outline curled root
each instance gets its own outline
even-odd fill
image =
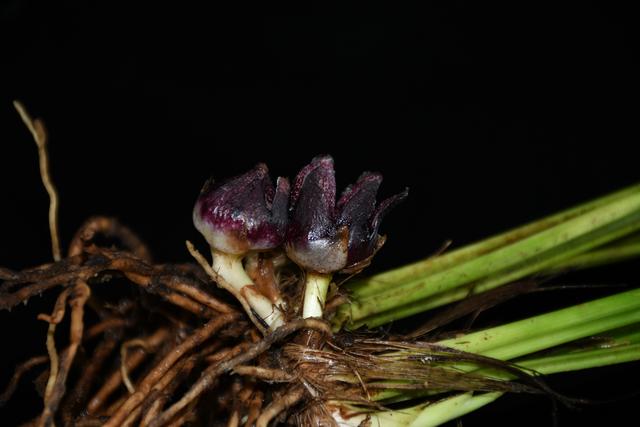
[[[84,312],[84,306],[91,293],[90,289],[85,282],[80,281],[73,287],[73,294],[69,303],[71,310],[70,344],[61,355],[60,366],[59,371],[54,379],[53,387],[46,390],[50,393],[45,394],[45,406],[37,426],[50,426],[54,424],[53,418],[59,404],[65,392],[66,383],[67,377],[79,346],[82,339],[84,324],[83,320]]]
[[[37,366],[45,363],[49,360],[47,356],[41,355],[43,356],[36,356],[29,359],[18,366],[15,370],[13,375],[4,391],[0,396],[0,407],[2,407],[11,397],[15,391],[21,377],[30,370]]]
[[[304,395],[304,388],[301,386],[296,386],[280,397],[273,401],[259,416],[256,422],[256,427],[267,427],[269,422],[285,410],[299,402]]]
[[[124,420],[126,416],[138,406],[150,391],[153,385],[160,380],[163,375],[185,354],[197,346],[201,344],[227,323],[234,319],[234,315],[224,315],[210,321],[190,336],[183,342],[165,356],[165,358],[143,379],[134,392],[110,418],[105,424],[105,427],[114,427],[120,425]]]
[[[127,227],[121,224],[117,219],[103,216],[98,216],[89,219],[80,227],[74,236],[69,246],[68,256],[71,257],[81,254],[86,246],[98,235],[112,239],[117,239],[128,252],[146,262],[150,262],[151,258],[150,251],[144,242],[131,230]]]

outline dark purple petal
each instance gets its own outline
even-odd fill
[[[335,202],[336,192],[335,175],[333,167],[333,159],[329,156],[318,156],[297,175],[291,197],[291,226],[293,234],[304,241],[325,238],[335,235]]]
[[[285,225],[281,217],[274,221],[271,207],[277,198],[278,209],[282,210],[282,196],[275,193],[266,165],[258,164],[254,169],[242,175],[235,177],[217,185],[209,181],[202,191],[195,206],[193,217],[195,226],[205,237],[212,247],[224,252],[240,254],[250,250],[261,250],[273,248],[281,244],[284,236]],[[287,190],[287,185],[283,183],[282,191]]]
[[[285,242],[285,247],[290,258],[303,267],[316,272],[327,273],[342,270],[357,271],[367,264],[384,242],[384,238],[378,235],[378,229],[383,215],[390,209],[406,197],[407,191],[387,199],[376,210],[376,195],[383,178],[379,173],[366,172],[361,175],[356,183],[346,188],[336,205],[335,200],[335,176],[332,157],[328,156],[319,156],[301,170],[296,179],[291,194],[291,214]]]
[[[333,158],[328,155],[317,156],[297,174],[290,198],[290,208],[294,210],[304,187],[306,187],[305,192],[310,193],[310,187],[317,187],[313,190],[314,194],[321,196],[323,205],[331,208],[332,214],[335,205],[336,189],[334,166]]]
[[[386,199],[380,203],[372,217],[370,227],[373,233],[377,234],[379,229],[380,224],[385,215],[392,209],[407,198],[409,193],[409,188],[405,188],[402,192],[390,197]]]
[[[341,269],[346,264],[347,244],[347,237],[346,230],[338,230],[335,221],[335,199],[336,195],[335,176],[333,165],[333,159],[329,156],[318,156],[308,165],[303,168],[297,176],[291,195],[291,215],[286,238],[286,249],[289,256],[297,263],[305,268],[319,272],[329,272]]]
[[[338,215],[337,226],[348,226],[349,234],[349,246],[348,265],[354,264],[371,256],[377,247],[378,236],[376,232],[372,231],[370,227],[372,217],[375,211],[376,199],[376,195],[382,180],[382,175],[378,173],[365,172],[360,177],[356,183],[344,192],[338,204]]]
[[[288,207],[290,191],[290,184],[288,179],[280,176],[277,180],[275,194],[271,205],[272,221],[278,228],[279,235],[285,236],[288,219]]]
[[[337,224],[350,226],[354,224],[364,224],[368,226],[369,220],[372,216],[374,212],[376,203],[376,195],[383,178],[380,173],[365,172],[360,176],[355,184],[348,187],[342,195],[337,205],[338,214],[337,217]]]

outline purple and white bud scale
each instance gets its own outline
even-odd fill
[[[285,178],[278,178],[277,187],[274,188],[266,165],[258,164],[255,168],[248,172],[218,184],[209,180],[203,188],[194,208],[193,219],[195,227],[201,232],[212,248],[230,254],[243,254],[251,250],[266,250],[274,248],[282,244],[287,226],[287,209],[289,193],[289,181]]]

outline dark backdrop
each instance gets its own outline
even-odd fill
[[[61,194],[60,227],[64,244],[84,219],[93,214],[115,215],[140,233],[161,261],[187,261],[183,240],[201,241],[191,225],[191,209],[202,182],[211,175],[221,178],[242,172],[260,161],[267,162],[273,173],[291,176],[317,153],[331,153],[336,161],[339,187],[347,185],[364,170],[380,170],[385,176],[382,193],[389,195],[409,185],[411,198],[387,218],[383,228],[390,238],[371,269],[383,269],[432,254],[448,238],[461,245],[637,181],[640,176],[636,154],[638,82],[637,45],[632,43],[633,14],[610,5],[569,4],[489,5],[459,1],[438,5],[400,2],[390,7],[375,2],[299,8],[237,4],[235,11],[177,2],[167,5],[132,6],[132,2],[41,1],[5,0],[0,9],[0,219],[0,265],[20,268],[48,261],[47,197],[40,184],[35,146],[10,105],[10,99],[20,99],[49,125],[52,174]],[[46,326],[31,320],[33,314],[21,307],[16,313],[0,313],[1,339],[14,344],[4,348],[0,380],[5,384],[13,365],[31,351],[43,351]],[[552,407],[542,398],[510,397],[465,419],[465,425],[550,424]],[[638,367],[630,365],[559,377],[553,384],[568,394],[604,398],[633,390],[629,375],[638,373]],[[576,412],[560,409],[559,424],[623,421],[638,399]],[[571,282],[637,284],[637,264],[630,263],[560,280]],[[575,292],[531,300],[545,308],[549,298],[566,304],[580,298]],[[486,313],[497,318],[517,315],[517,307]],[[13,425],[15,409],[0,412]],[[18,398],[40,404],[26,390]],[[49,311],[46,298],[35,305]]]

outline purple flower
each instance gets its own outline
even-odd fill
[[[276,189],[274,187],[266,165],[261,163],[248,172],[220,183],[209,180],[202,189],[193,211],[194,226],[202,233],[212,248],[230,254],[243,254],[250,250],[265,250],[274,248],[282,244],[287,227],[287,208],[289,193],[289,181],[285,178],[278,178]]]
[[[308,270],[320,273],[329,273],[339,271],[356,271],[365,267],[384,242],[384,237],[378,234],[380,223],[385,214],[408,195],[408,189],[377,204],[376,195],[383,176],[377,173],[364,172],[354,185],[347,187],[336,204],[336,189],[333,159],[329,156],[319,156],[301,170],[296,178],[291,195],[291,214],[285,244],[288,256],[298,264]]]

